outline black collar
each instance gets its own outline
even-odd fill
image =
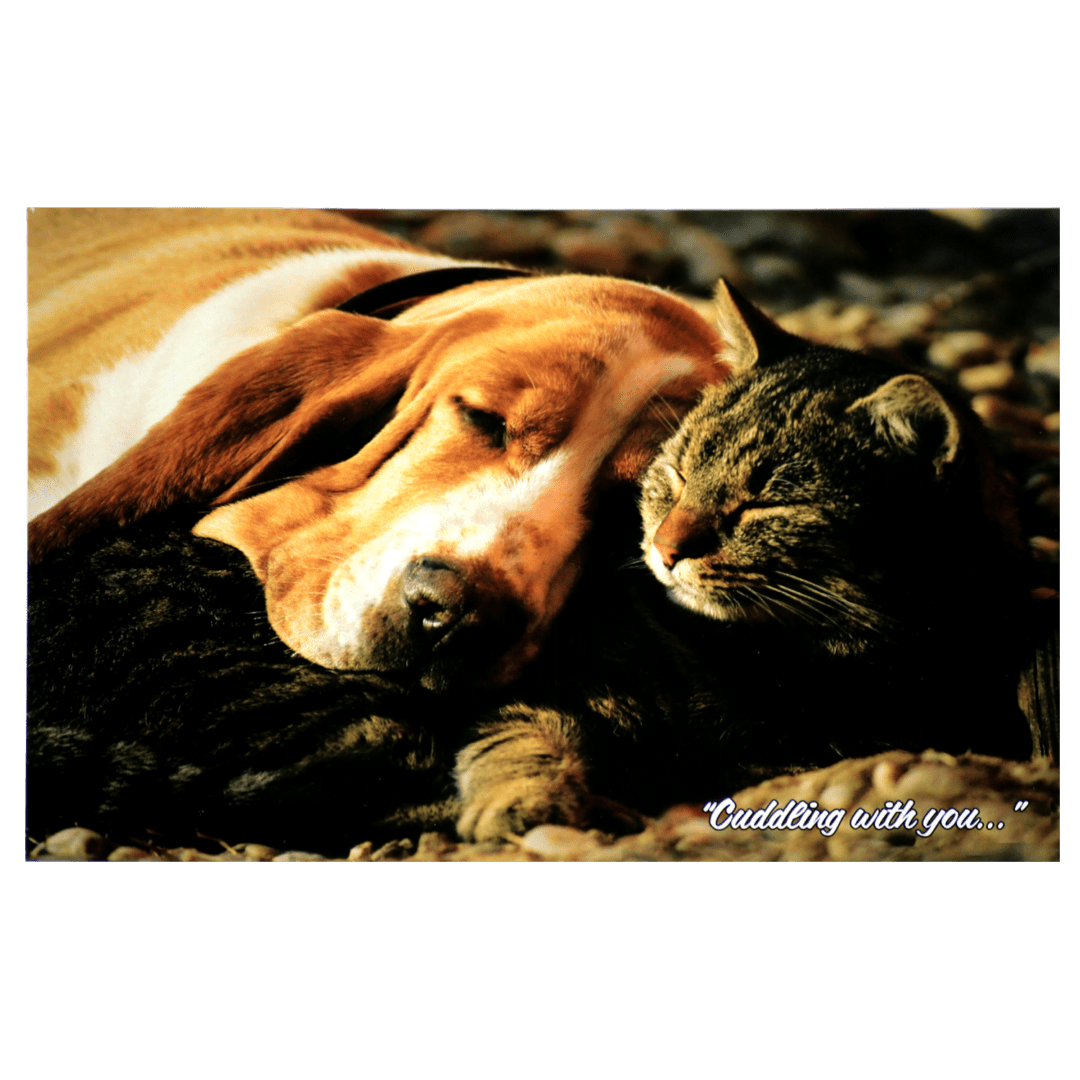
[[[340,311],[383,319],[391,319],[422,299],[443,293],[457,287],[475,282],[507,278],[533,276],[530,271],[486,266],[463,266],[444,268],[408,275],[390,280],[353,296],[336,307]]]

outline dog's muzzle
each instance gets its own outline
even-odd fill
[[[522,640],[529,620],[524,607],[506,596],[506,588],[494,571],[484,575],[442,556],[422,555],[409,561],[382,606],[379,630],[374,635],[373,657],[380,667],[419,672],[421,685],[436,691],[483,682],[493,665]]]

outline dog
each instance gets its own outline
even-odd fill
[[[579,575],[599,492],[635,480],[704,387],[729,372],[720,335],[686,302],[658,288],[607,277],[533,275],[510,267],[460,262],[430,253],[333,212],[277,210],[37,210],[29,214],[30,364],[29,557],[33,564],[96,530],[188,505],[199,511],[194,534],[239,548],[262,583],[273,631],[300,656],[329,669],[404,672],[428,689],[507,685],[531,662]]]

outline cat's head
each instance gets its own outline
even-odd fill
[[[975,418],[925,378],[885,361],[805,341],[783,331],[723,282],[717,295],[721,330],[736,368],[732,379],[709,390],[662,449],[644,478],[641,505],[645,562],[677,602],[704,615],[729,622],[779,622],[801,629],[834,653],[856,653],[893,634],[898,618],[919,609],[919,591],[940,592],[945,565],[989,529],[998,543],[1012,525],[995,518],[990,504],[999,497],[986,451],[972,425]]]

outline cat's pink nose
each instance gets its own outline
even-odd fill
[[[696,557],[707,553],[714,545],[716,541],[714,532],[709,521],[682,507],[677,507],[668,514],[654,535],[653,545],[667,568],[673,568],[680,559]]]
[[[660,555],[665,566],[671,568],[676,564],[680,557],[679,553],[677,548],[661,544],[654,541],[654,547]]]

